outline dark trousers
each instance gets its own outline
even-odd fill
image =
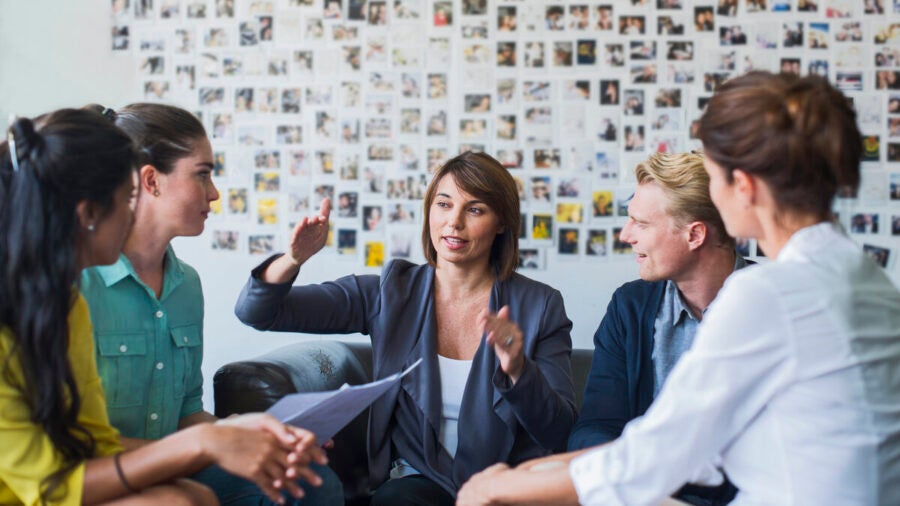
[[[455,498],[438,484],[421,475],[413,475],[406,477],[388,480],[375,491],[371,499],[370,506],[454,506]]]
[[[270,500],[262,492],[255,483],[230,474],[217,466],[210,466],[191,476],[191,478],[209,487],[213,490],[222,506],[275,506],[274,502]],[[301,499],[296,499],[284,492],[286,506],[332,506],[343,505],[344,501],[343,487],[338,476],[328,467],[314,464],[310,467],[322,478],[323,482],[320,487],[313,487],[302,481],[298,482],[307,494]]]

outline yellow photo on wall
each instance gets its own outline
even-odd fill
[[[257,208],[258,224],[273,225],[278,223],[278,202],[277,198],[262,198],[257,200]]]
[[[365,247],[365,266],[370,267],[379,267],[383,266],[384,260],[384,242],[378,241],[371,242],[366,242]]]
[[[592,200],[593,204],[593,217],[609,217],[613,215],[613,192],[610,190],[601,190],[599,191],[594,191]]]
[[[558,223],[583,223],[583,204],[581,203],[567,202],[569,203],[558,203],[556,209],[556,218]]]

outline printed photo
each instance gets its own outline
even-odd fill
[[[607,239],[608,231],[605,229],[588,229],[587,234],[585,248],[585,254],[590,257],[605,257],[607,254]]]
[[[883,268],[887,268],[891,255],[891,250],[887,248],[882,247],[869,244],[863,244],[863,250],[874,262]]]
[[[212,250],[237,251],[240,238],[240,233],[236,230],[213,230]]]
[[[518,266],[520,269],[543,270],[545,267],[545,262],[544,249],[536,248],[531,248],[523,249],[519,248],[519,261]]]
[[[538,241],[548,241],[553,239],[553,215],[549,213],[534,213],[532,216],[532,228],[531,239]]]
[[[876,213],[856,213],[851,215],[850,228],[850,233],[863,234],[878,234],[879,228],[879,215]]]
[[[356,256],[357,248],[357,229],[349,229],[339,228],[337,231],[337,254],[344,256]]]
[[[576,255],[580,252],[578,250],[579,242],[579,229],[577,228],[560,227],[559,232],[558,253],[561,255]]]
[[[255,234],[248,236],[248,247],[250,255],[271,255],[275,249],[275,234]]]
[[[367,241],[365,244],[365,260],[364,265],[367,267],[382,267],[384,263],[384,241]]]

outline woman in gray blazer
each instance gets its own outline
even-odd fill
[[[420,265],[394,259],[377,275],[351,275],[323,284],[292,286],[304,262],[325,246],[331,202],[324,201],[319,215],[302,219],[295,228],[288,253],[268,259],[254,270],[235,307],[238,318],[255,329],[329,334],[361,332],[372,339],[375,379],[401,371],[422,357],[423,363],[371,406],[368,440],[369,471],[373,484],[381,484],[373,494],[372,505],[453,505],[457,490],[470,476],[496,462],[513,464],[564,449],[576,415],[570,364],[571,328],[559,291],[517,274],[520,209],[515,181],[497,161],[485,154],[467,152],[448,161],[434,176],[424,199],[423,247],[428,264]]]

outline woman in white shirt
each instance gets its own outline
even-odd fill
[[[733,504],[866,504],[900,504],[900,294],[888,278],[832,221],[832,200],[838,189],[858,187],[860,177],[861,139],[850,102],[823,78],[753,73],[727,81],[711,99],[700,122],[699,136],[704,145],[711,195],[731,236],[756,238],[761,249],[775,261],[738,271],[726,283],[701,325],[691,350],[683,356],[648,413],[628,425],[620,439],[602,447],[528,462],[513,470],[498,464],[473,477],[460,491],[458,504],[657,504],[684,483],[702,481],[713,467],[721,466],[740,491]]]

